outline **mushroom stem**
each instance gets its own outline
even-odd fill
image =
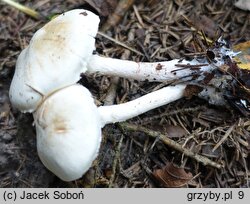
[[[184,96],[184,92],[186,85],[177,85],[175,86],[169,86],[153,92],[145,95],[139,98],[126,103],[116,105],[106,106],[102,106],[98,107],[98,110],[101,118],[102,126],[102,127],[110,123],[121,122],[139,115],[144,113],[150,110],[164,105],[179,99],[183,97]]]
[[[229,57],[232,58],[238,55],[239,53],[232,50],[226,46],[226,42],[221,38],[219,38],[216,43],[218,44],[210,50],[210,57],[204,56],[197,57],[190,61],[182,59],[174,59],[170,61],[156,62],[151,63],[147,62],[136,62],[125,60],[116,59],[108,58],[96,55],[97,54],[92,55],[87,63],[87,73],[94,73],[98,72],[103,75],[118,76],[126,78],[135,79],[141,81],[146,80],[151,81],[166,82],[174,80],[181,80],[185,82],[190,80],[198,82],[205,78],[208,73],[212,71],[225,64],[225,59]]]
[[[105,124],[119,122],[136,116],[150,110],[169,103],[182,97],[184,93],[185,85],[179,85],[166,87],[141,97],[130,102],[118,105],[105,106],[97,108],[92,97],[90,92],[84,87],[80,85],[72,85],[55,92],[44,101],[33,114],[35,120],[37,136],[37,144],[38,154],[41,160],[46,167],[61,179],[65,181],[71,181],[79,178],[89,169],[99,150],[101,139],[101,129]]]
[[[96,55],[92,55],[88,63],[87,68],[87,73],[99,73],[103,75],[118,76],[126,78],[135,79],[141,81],[145,80],[152,81],[164,81],[164,82],[177,79],[190,80],[194,74],[198,74],[202,72],[210,72],[217,67],[212,65],[205,60],[202,62],[197,61],[199,60],[194,59],[191,61],[176,59],[170,61],[158,62],[148,63],[150,62],[135,62],[126,60],[114,59],[100,56]]]

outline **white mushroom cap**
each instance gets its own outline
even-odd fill
[[[61,179],[65,181],[71,181],[79,178],[90,168],[93,161],[97,156],[101,140],[101,128],[107,124],[123,121],[139,115],[153,109],[169,103],[183,97],[186,85],[179,85],[166,87],[148,94],[132,101],[123,104],[97,107],[95,104],[90,92],[84,87],[80,85],[72,85],[59,90],[47,97],[33,114],[36,126],[38,154],[43,164],[51,171]]]
[[[79,178],[90,168],[93,161],[97,156],[101,140],[101,127],[99,115],[93,99],[89,91],[81,85],[72,85],[53,94],[46,99],[33,115],[35,120],[37,136],[37,147],[39,156],[43,164],[51,171],[61,179],[65,181],[71,181]]]
[[[99,17],[91,12],[83,9],[75,9],[62,14],[52,20],[36,32],[32,38],[28,47],[22,51],[17,61],[15,73],[10,88],[10,99],[13,106],[24,112],[33,112],[41,101],[43,97],[58,89],[74,84],[80,79],[80,74],[86,71],[86,65],[95,47],[95,37],[97,33],[99,22]]]
[[[243,10],[249,10],[250,12],[250,1],[248,0],[238,0],[234,5],[239,8]]]

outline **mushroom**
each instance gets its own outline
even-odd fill
[[[29,46],[22,51],[17,60],[15,73],[11,84],[9,94],[12,105],[14,106],[23,112],[33,112],[46,96],[59,89],[76,83],[80,78],[80,74],[86,71],[86,65],[92,54],[92,52],[95,48],[95,37],[98,29],[99,17],[91,12],[83,9],[76,9],[63,13],[49,22],[35,33],[30,42]]]
[[[93,161],[97,156],[101,140],[101,128],[106,124],[124,121],[158,107],[169,103],[183,97],[185,86],[181,85],[166,87],[129,102],[122,104],[107,106],[103,106],[97,107],[89,91],[84,87],[80,85],[72,85],[57,91],[48,97],[44,101],[33,114],[36,126],[38,154],[43,164],[52,172],[61,179],[65,181],[71,181],[80,178],[90,167]]]
[[[145,80],[152,81],[164,82],[176,80],[182,80],[183,82],[193,80],[193,76],[196,76],[195,81],[203,80],[205,76],[203,73],[211,73],[212,71],[225,64],[225,58],[228,57],[232,58],[239,54],[239,52],[235,52],[226,46],[228,44],[221,38],[217,39],[217,44],[215,48],[208,51],[214,55],[213,59],[209,59],[206,56],[202,57],[198,57],[191,60],[179,59],[174,59],[169,61],[155,62],[151,63],[147,62],[135,62],[133,61],[116,59],[105,57],[100,56],[96,54],[93,54],[88,62],[87,69],[87,73],[98,73],[103,75],[118,76],[131,79],[135,79],[141,81]]]
[[[204,72],[210,72],[219,66],[223,63],[222,57],[224,56],[223,51],[227,55],[232,54],[227,50],[218,49],[214,63],[208,62],[205,58],[201,59],[195,59],[191,61],[176,59],[170,61],[150,63],[139,63],[131,61],[107,58],[92,54],[95,47],[95,37],[98,29],[99,21],[99,17],[93,13],[89,11],[81,9],[76,9],[64,13],[52,20],[36,32],[32,38],[28,47],[23,50],[17,60],[15,73],[10,88],[10,98],[12,105],[16,107],[23,112],[33,112],[46,96],[55,91],[62,88],[76,83],[80,78],[80,73],[94,73],[98,72],[103,74],[119,76],[138,80],[161,81],[176,80],[174,79],[191,80],[193,75],[197,75]]]
[[[87,69],[87,73],[91,74],[94,73],[98,73],[102,75],[118,76],[131,79],[142,81],[146,80],[151,81],[165,82],[180,79],[187,81],[191,79],[193,75],[204,72],[210,72],[217,67],[210,65],[205,59],[201,62],[195,59],[190,61],[178,59],[168,61],[156,62],[148,63],[150,62],[135,62],[133,61],[116,59],[99,56],[96,54],[93,55],[88,63]]]
[[[81,85],[72,85],[55,92],[47,98],[44,101],[33,114],[36,128],[37,140],[37,146],[38,154],[43,164],[51,171],[61,179],[65,181],[70,181],[79,178],[88,170],[96,156],[97,156],[101,140],[101,122],[96,105],[89,91]]]
[[[249,0],[238,0],[234,5],[239,8],[243,10],[247,10],[250,11],[250,4]]]
[[[188,80],[192,79],[192,75],[205,71],[210,72],[222,63],[219,59],[223,59],[223,52],[230,53],[223,48],[216,53],[216,62],[209,64],[206,59],[189,61],[183,60],[174,60],[165,62],[147,63],[139,63],[115,59],[111,59],[92,54],[95,48],[94,44],[99,22],[99,17],[87,10],[77,9],[65,13],[55,18],[34,34],[28,47],[22,51],[17,61],[15,73],[11,85],[9,94],[12,105],[16,107],[23,112],[33,112],[37,134],[37,145],[39,157],[45,166],[62,180],[69,181],[80,178],[89,168],[98,154],[101,138],[101,128],[106,124],[123,121],[183,97],[186,85],[169,86],[148,94],[137,99],[123,104],[108,106],[102,106],[97,108],[89,91],[76,83],[79,79],[82,72],[92,73],[96,72],[141,80],[162,81],[184,78]]]

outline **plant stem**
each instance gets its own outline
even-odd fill
[[[40,19],[41,17],[39,13],[34,10],[22,5],[19,3],[12,0],[2,0],[2,1],[11,6],[17,9],[30,16],[36,19]]]
[[[159,137],[162,142],[172,148],[183,153],[185,155],[191,158],[192,158],[206,166],[211,166],[219,169],[222,168],[222,165],[213,161],[208,158],[201,155],[195,153],[188,149],[183,147],[179,144],[173,140],[172,140],[165,135],[160,133],[156,131],[153,131],[144,127],[143,127],[136,125],[131,124],[124,122],[125,123],[120,123],[119,126],[123,129],[130,131],[138,131],[143,132],[149,136],[154,138]]]

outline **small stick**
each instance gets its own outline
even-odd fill
[[[123,140],[123,135],[122,135],[117,146],[115,153],[115,157],[113,161],[112,172],[111,179],[110,177],[109,184],[109,188],[113,187],[113,181],[114,183],[117,167],[118,161],[120,158],[120,153]]]
[[[216,144],[212,150],[213,153],[225,140],[226,140],[233,130],[235,126],[236,125],[232,125],[226,132],[225,134],[220,141]]]
[[[116,93],[120,79],[120,77],[116,76],[115,76],[111,78],[111,84],[108,91],[104,101],[104,105],[113,105],[116,97],[117,95],[117,93]],[[124,60],[129,58],[131,52],[129,51],[131,50],[126,49],[123,54],[122,53],[121,59],[125,59]],[[128,34],[128,41],[130,41],[134,40],[134,29],[131,29]]]
[[[116,97],[116,93],[119,82],[119,80],[120,78],[116,76],[111,78],[111,83],[106,96],[104,100],[104,105],[113,105]]]
[[[100,31],[98,31],[98,34],[103,37],[117,44],[118,45],[119,45],[139,55],[143,56],[144,54],[138,51],[131,47],[130,47],[124,43],[121,42],[111,37]]]
[[[168,110],[168,112],[164,112],[154,116],[149,117],[145,119],[143,119],[139,122],[137,123],[139,126],[139,123],[144,125],[154,120],[158,120],[157,119],[169,116],[174,115],[181,113],[185,113],[194,112],[199,110],[203,110],[204,108],[204,106],[199,106],[192,108],[192,107],[190,108],[186,108],[174,110],[169,112]]]
[[[167,145],[176,150],[181,152],[185,155],[191,158],[192,158],[206,166],[211,166],[219,169],[223,167],[222,165],[211,160],[206,157],[203,156],[195,153],[186,148],[182,147],[181,145],[167,137],[167,136],[156,131],[153,131],[144,127],[143,127],[136,125],[131,124],[124,122],[125,123],[120,123],[119,126],[123,129],[125,129],[131,131],[138,131],[143,132],[149,136],[154,138],[159,137],[162,142]]]
[[[146,27],[145,26],[142,19],[136,6],[134,5],[133,4],[133,8],[136,16],[138,20],[142,27]]]
[[[23,5],[12,0],[2,0],[2,1],[11,6],[17,9],[30,16],[34,18],[39,20],[40,18],[41,20],[41,15],[39,13],[32,9],[28,7],[24,6]]]

